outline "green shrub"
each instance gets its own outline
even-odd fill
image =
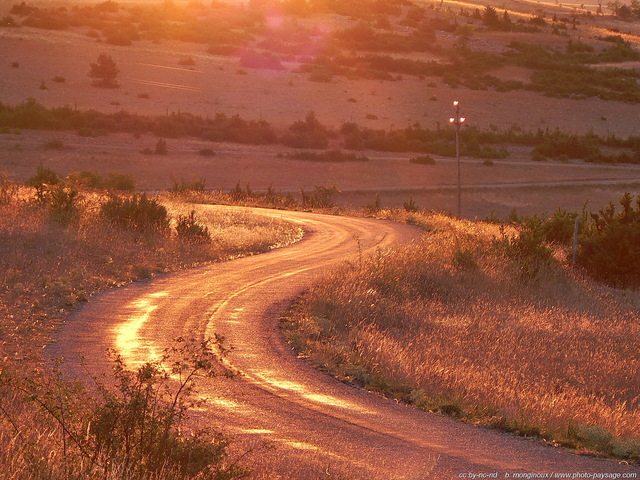
[[[591,213],[591,221],[587,229],[580,236],[578,254],[578,265],[583,266],[591,276],[598,280],[619,288],[640,288],[640,196],[636,197],[635,203],[630,193],[626,193],[619,201],[622,208],[619,212],[613,203],[596,213]]]
[[[314,192],[308,194],[301,188],[302,203],[306,206],[317,208],[326,208],[334,206],[333,197],[338,191],[335,185],[330,186],[316,186]]]
[[[45,201],[49,208],[50,218],[57,223],[66,226],[70,224],[78,215],[78,208],[79,192],[75,188],[62,186],[64,184],[56,184],[58,185],[48,186],[44,193]]]
[[[375,214],[382,210],[382,204],[381,199],[379,193],[376,193],[374,201],[364,206],[364,211],[370,214]]]
[[[41,385],[31,380],[24,381],[2,378],[2,386],[20,393],[59,426],[64,435],[63,443],[66,478],[126,478],[132,480],[150,480],[159,478],[217,480],[232,480],[246,477],[249,471],[236,461],[228,461],[230,439],[208,427],[195,431],[185,428],[186,418],[190,408],[200,403],[195,396],[195,383],[204,376],[233,375],[231,371],[219,366],[226,351],[220,340],[200,342],[178,338],[174,347],[165,350],[164,354],[156,361],[146,363],[135,370],[128,368],[119,356],[115,357],[113,377],[109,383],[97,378],[93,397],[77,384],[70,384],[58,379],[43,381]]]
[[[309,112],[304,121],[295,121],[289,128],[289,133],[283,136],[281,140],[286,145],[296,148],[326,148],[328,144],[328,131],[318,120],[314,112]]]
[[[405,211],[412,212],[417,212],[421,209],[420,208],[412,197],[408,199],[403,201],[403,208]]]
[[[169,192],[176,194],[190,192],[203,192],[205,189],[206,179],[202,178],[184,179],[186,178],[175,179],[174,177],[173,181],[173,185],[169,188]]]
[[[478,265],[475,254],[472,250],[468,249],[463,249],[459,248],[454,251],[453,262],[454,266],[460,269],[466,270],[470,270],[477,269]]]
[[[210,234],[208,228],[204,225],[198,222],[195,217],[195,210],[193,210],[187,215],[179,215],[177,221],[176,232],[179,239],[194,243],[205,243],[211,240]]]
[[[572,252],[575,222],[577,218],[579,229],[577,263],[592,278],[618,288],[640,288],[640,195],[635,200],[630,193],[626,193],[619,201],[622,209],[618,211],[613,203],[595,213],[584,212],[581,216],[577,213],[559,209],[548,219],[537,216],[515,220],[523,224],[520,236],[510,241],[509,251],[520,259],[523,275],[528,278],[535,278],[542,265],[551,261],[551,251],[548,245],[555,244],[564,247],[567,252]]]
[[[214,151],[210,148],[203,148],[198,151],[199,155],[208,157],[212,157],[216,155],[215,151]]]
[[[90,189],[95,190],[102,189],[104,185],[103,179],[96,171],[81,170],[83,171],[74,171],[69,173],[66,178],[66,183],[69,185],[79,189]]]
[[[36,174],[28,179],[25,183],[25,185],[35,188],[38,201],[44,202],[45,192],[49,186],[53,186],[61,183],[62,179],[52,170],[41,165],[38,166]]]
[[[552,263],[553,259],[552,251],[545,241],[545,232],[543,227],[544,221],[536,216],[523,219],[521,229],[519,235],[506,240],[506,250],[519,272],[520,279],[526,282],[534,282],[538,280],[542,272]]]
[[[131,192],[135,191],[136,185],[136,181],[131,175],[123,173],[117,172],[108,172],[106,176],[103,181],[104,188],[110,190],[127,192]]]
[[[154,150],[154,154],[159,155],[165,155],[168,153],[167,144],[166,140],[159,138],[157,142]]]
[[[166,208],[153,199],[149,199],[145,193],[128,197],[113,196],[101,206],[101,213],[104,218],[111,223],[122,228],[135,231],[142,233],[147,233],[166,234],[169,227],[169,216]]]
[[[89,76],[94,79],[92,85],[103,88],[119,88],[119,85],[116,79],[119,74],[119,69],[111,56],[105,53],[101,53],[98,57],[96,63],[92,63],[90,66]]]
[[[597,157],[602,155],[601,151],[594,140],[582,139],[575,136],[562,136],[558,135],[546,139],[533,150],[532,154],[538,157],[548,157],[558,159],[563,155],[567,158],[582,159]]]

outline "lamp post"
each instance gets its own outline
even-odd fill
[[[456,155],[457,165],[457,214],[458,218],[461,218],[461,180],[460,157],[460,151],[459,140],[460,128],[462,124],[465,120],[465,117],[460,117],[460,108],[459,103],[457,100],[452,103],[455,108],[455,117],[450,117],[449,122],[455,126]]]

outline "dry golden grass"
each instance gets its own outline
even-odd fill
[[[543,265],[536,274],[523,279],[523,264],[506,253],[507,235],[495,225],[457,221],[438,215],[414,217],[430,229],[419,244],[397,253],[381,253],[358,264],[346,266],[312,289],[299,303],[290,322],[285,324],[290,341],[310,360],[357,384],[401,398],[417,407],[524,434],[539,435],[553,442],[637,460],[640,456],[640,388],[637,381],[640,374],[640,325],[638,311],[640,297],[637,292],[610,290],[583,278],[559,264]]]
[[[0,466],[6,479],[54,479],[91,478],[91,464],[83,455],[73,454],[70,441],[66,448],[59,424],[41,410],[20,387],[37,388],[46,395],[58,395],[61,401],[69,395],[83,398],[69,386],[50,377],[50,367],[43,364],[41,353],[53,329],[63,322],[68,313],[95,293],[139,279],[208,262],[261,252],[297,240],[300,235],[299,228],[276,219],[230,210],[215,213],[206,207],[186,205],[168,197],[164,202],[173,218],[195,209],[197,219],[209,228],[211,243],[189,243],[170,235],[143,236],[108,225],[98,215],[102,194],[84,193],[77,218],[67,227],[54,222],[47,207],[34,201],[32,189],[16,188],[4,177],[2,185],[11,187],[0,203],[0,338]],[[102,478],[124,478],[117,470]],[[78,412],[68,410],[63,412],[72,419]],[[79,400],[69,405],[79,406],[86,404]],[[164,478],[177,478],[168,474]]]

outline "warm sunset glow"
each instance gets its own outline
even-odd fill
[[[153,313],[158,307],[154,299],[166,297],[168,292],[158,292],[145,297],[130,304],[131,313],[127,319],[114,328],[116,336],[115,343],[116,349],[121,356],[126,360],[133,362],[138,362],[149,361],[160,357],[160,352],[158,352],[150,345],[143,345],[139,335],[140,331]],[[143,349],[146,351],[141,355]]]

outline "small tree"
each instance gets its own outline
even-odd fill
[[[90,77],[95,79],[92,83],[93,86],[104,88],[119,88],[119,84],[116,80],[119,73],[119,70],[112,57],[105,53],[101,53],[98,57],[97,62],[91,64],[89,75]]]
[[[154,152],[157,155],[166,155],[168,152],[166,140],[165,140],[161,138],[157,141]]]

